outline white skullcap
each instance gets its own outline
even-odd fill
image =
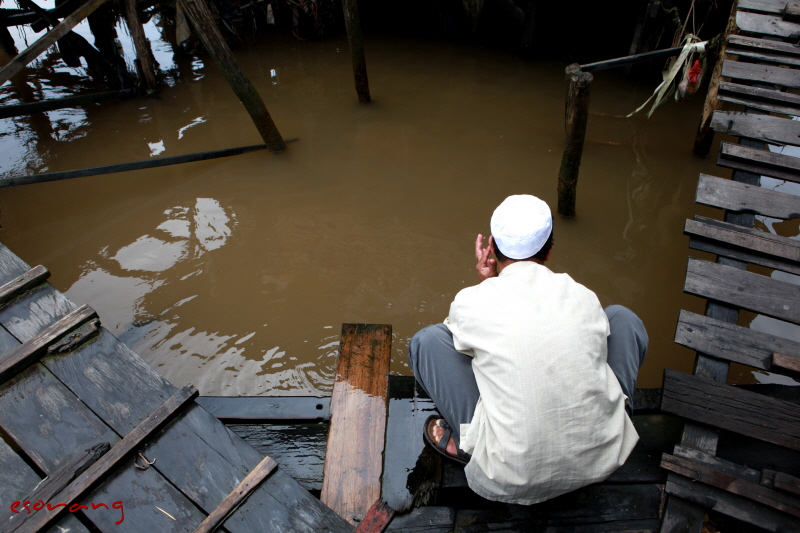
[[[490,227],[493,238],[502,254],[511,259],[526,259],[533,256],[541,250],[548,238],[552,230],[552,218],[550,209],[546,202],[532,195],[514,195],[506,198],[495,210],[492,216]]]

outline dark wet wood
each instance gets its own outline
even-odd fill
[[[796,531],[800,528],[800,522],[795,518],[785,513],[757,503],[751,500],[714,487],[692,481],[685,477],[674,474],[670,474],[665,490],[667,494],[679,497],[703,508],[724,514],[774,533]],[[670,529],[670,531],[685,531],[685,529]],[[702,526],[702,522],[696,527]]]
[[[57,340],[73,331],[89,321],[97,318],[96,311],[84,305],[53,323],[36,336],[32,338],[0,357],[0,384],[25,368],[36,362],[47,353],[48,346]]]
[[[28,271],[32,268],[14,254],[4,245],[0,242],[0,284],[5,284]]]
[[[689,258],[684,291],[709,299],[723,302],[770,316],[795,323],[800,323],[800,286],[727,266],[693,258]]]
[[[252,145],[243,147],[215,150],[205,152],[143,160],[139,161],[66,171],[54,172],[7,178],[0,178],[0,187],[4,187],[37,183],[123,172],[185,163],[238,155],[266,148],[266,145]]]
[[[800,499],[779,492],[763,486],[756,482],[748,481],[735,476],[709,467],[701,463],[685,458],[664,454],[662,459],[661,466],[669,471],[677,473],[694,481],[698,481],[750,499],[800,518]]]
[[[152,91],[156,89],[157,85],[155,74],[155,67],[152,53],[144,32],[144,29],[140,20],[139,9],[137,0],[123,0],[124,10],[124,17],[135,47],[139,70],[147,89]]]
[[[687,419],[738,433],[795,450],[800,450],[800,406],[792,403],[767,397],[756,393],[671,370],[666,368],[664,380],[664,396],[662,402],[662,410]]]
[[[712,120],[712,128],[719,132],[737,136],[746,137],[773,144],[784,145],[800,145],[800,122],[784,118],[766,115],[753,115],[736,112],[715,111]]]
[[[244,397],[222,397],[202,396],[197,399],[197,403],[217,418],[230,423],[241,422],[240,423],[285,420],[303,420],[307,421],[326,420],[330,419],[330,397],[266,397],[262,396]]]
[[[723,142],[720,146],[717,165],[795,182],[800,182],[800,158],[764,150]]]
[[[324,471],[321,501],[351,523],[361,519],[373,503],[380,498],[380,483],[386,426],[388,375],[391,353],[391,325],[343,324],[336,379],[331,399],[331,419]]]
[[[773,359],[773,354],[778,351],[792,354],[800,354],[800,343],[719,320],[682,310],[679,317],[675,337],[675,342],[684,346],[715,357],[729,361],[736,362],[768,371],[776,363]],[[798,355],[785,356],[792,361],[798,361]]]
[[[790,194],[741,183],[700,173],[698,181],[696,202],[732,211],[754,213],[777,218],[788,219],[800,216],[800,197]]]
[[[723,61],[722,76],[729,77],[733,79],[745,80],[750,82],[781,86],[788,88],[800,88],[800,73],[796,70],[784,68],[777,66],[767,65],[752,63],[746,63],[730,60]]]
[[[0,106],[0,118],[5,118],[30,115],[36,113],[58,109],[74,107],[79,107],[94,103],[111,100],[119,100],[137,95],[135,91],[131,89],[124,89],[117,91],[108,91],[77,96],[55,99],[50,99],[39,102]]]
[[[88,0],[72,14],[63,20],[53,29],[37,40],[3,67],[0,71],[0,84],[3,84],[20,71],[59,39],[65,35],[90,14],[106,2],[106,0]]]
[[[85,471],[111,448],[108,443],[101,443],[76,455],[55,472],[50,475],[34,490],[23,498],[33,503],[40,500],[44,502],[60,502],[60,494],[74,479]],[[14,513],[10,511],[0,516],[0,524],[4,525],[3,533],[19,533],[23,531],[36,531],[25,525],[38,514]]]
[[[694,449],[681,446],[676,446],[674,450],[674,455],[680,458],[687,459],[723,473],[748,481],[755,483],[759,483],[761,478],[761,473],[757,470],[731,462],[713,455],[702,452]]]
[[[361,28],[358,4],[357,0],[342,0],[345,24],[351,56],[356,91],[360,103],[369,103],[371,99],[368,80]]]
[[[0,286],[0,307],[7,305],[12,300],[21,294],[42,283],[49,278],[50,272],[44,267],[40,265],[16,277]]]
[[[383,533],[391,522],[395,515],[395,510],[381,500],[377,500],[369,509],[361,521],[354,530],[354,533]]]
[[[782,56],[794,56],[800,59],[800,48],[791,43],[782,42],[770,39],[762,39],[739,35],[731,35],[729,38],[729,46],[734,47],[738,51],[730,53],[740,53],[741,49],[757,50],[766,53],[770,53]]]
[[[265,457],[247,476],[194,531],[194,533],[211,533],[217,529],[251,494],[270,474],[274,472],[278,465],[271,457]]]
[[[567,87],[565,127],[565,146],[562,156],[558,179],[558,213],[565,217],[574,217],[576,212],[577,185],[582,154],[588,120],[588,114],[591,90],[592,74],[580,71],[580,66],[575,63],[566,68]]]
[[[800,37],[800,25],[793,22],[784,21],[780,16],[761,14],[742,12],[737,13],[736,21],[737,25],[741,32],[748,34],[759,36],[767,36],[779,38],[789,41],[797,42]]]
[[[796,2],[787,2],[784,9],[781,14],[783,19],[788,22],[800,22],[800,3]]]
[[[765,486],[789,492],[796,495],[800,495],[800,478],[781,472],[777,472],[773,470],[766,469],[762,471],[761,476],[760,483]]]
[[[721,82],[717,98],[721,101],[737,104],[750,108],[763,110],[769,112],[780,113],[795,116],[800,116],[800,96],[782,91],[724,82]]]
[[[455,509],[451,507],[441,506],[430,506],[424,507],[416,508],[405,514],[397,514],[386,530],[389,533],[449,533],[453,531],[455,516]]]
[[[286,146],[269,113],[263,101],[255,88],[240,66],[219,30],[213,17],[204,0],[178,0],[180,5],[206,50],[210,55],[237,96],[246,108],[265,143],[271,152],[282,152]]]

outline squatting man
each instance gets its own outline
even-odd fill
[[[431,416],[426,423],[423,436],[438,452],[464,465],[469,486],[476,494],[491,500],[530,505],[605,479],[625,461],[639,438],[630,419],[637,374],[647,352],[648,337],[642,322],[630,309],[615,305],[603,309],[594,293],[564,273],[556,274],[544,265],[553,254],[553,220],[547,203],[531,195],[517,195],[506,198],[492,213],[487,247],[481,234],[474,243],[480,284],[461,290],[452,302],[447,320],[419,331],[409,345],[409,360],[417,381],[433,400],[442,418]]]

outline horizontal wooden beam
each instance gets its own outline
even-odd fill
[[[137,93],[132,89],[125,89],[117,91],[109,91],[75,96],[56,99],[49,99],[37,102],[0,106],[0,118],[6,118],[30,115],[35,113],[59,109],[75,107],[79,107],[103,101],[114,100],[119,100],[135,96]]]
[[[722,142],[718,154],[717,165],[726,167],[794,182],[800,182],[800,158],[770,151],[758,149],[726,142]]]
[[[245,502],[250,495],[279,465],[269,457],[265,457],[234,489],[219,505],[194,531],[194,533],[211,533],[217,529],[241,504]]]
[[[722,101],[739,104],[746,107],[795,116],[800,116],[800,95],[781,91],[725,82],[721,82],[719,85],[717,98]]]
[[[1,286],[0,287],[0,307],[4,306],[21,294],[42,283],[49,278],[50,272],[43,266],[39,265]]]
[[[0,178],[0,188],[5,187],[47,182],[68,179],[131,171],[165,166],[232,156],[265,149],[265,145],[261,144],[235,148],[223,149],[191,154],[165,157],[118,164],[67,171],[45,173],[18,177]]]
[[[69,484],[54,500],[68,505],[47,513],[34,513],[19,533],[26,532],[37,532],[45,529],[56,522],[59,517],[66,511],[70,505],[94,488],[125,460],[138,449],[161,427],[180,412],[183,407],[198,395],[198,390],[191,385],[187,385],[176,393],[153,412],[125,437],[117,443],[99,460],[92,465]]]
[[[662,400],[662,410],[680,417],[796,450],[800,450],[800,406],[791,402],[776,399],[721,383],[686,374],[670,369],[664,369],[664,394]]]
[[[747,114],[739,112],[715,111],[712,117],[711,126],[716,132],[753,139],[777,145],[800,145],[800,122],[776,116]]]
[[[786,339],[687,311],[682,310],[679,316],[674,341],[683,346],[717,358],[739,363],[768,371],[775,363],[773,356],[775,352],[790,353],[786,359],[797,361],[800,354],[800,342]]]
[[[800,57],[800,47],[795,46],[795,44],[768,39],[763,39],[739,35],[731,35],[729,38],[728,46],[737,50],[741,48],[770,52],[779,53],[783,55]]]
[[[800,216],[800,197],[792,194],[779,192],[757,186],[703,174],[699,175],[695,202],[736,212],[742,212],[753,213],[783,219],[791,219]]]
[[[736,268],[694,258],[689,258],[685,282],[684,291],[701,297],[726,303],[800,325],[800,286]]]
[[[738,27],[742,32],[759,36],[767,36],[776,37],[795,42],[800,38],[800,25],[792,22],[785,21],[779,16],[764,14],[751,13],[739,11],[736,16],[736,23]]]
[[[71,312],[50,325],[33,337],[0,357],[0,383],[4,382],[29,366],[35,363],[46,354],[49,345],[86,323],[97,318],[97,313],[86,304]]]
[[[19,54],[0,70],[0,85],[5,83],[37,57],[70,31],[79,23],[98,8],[105,3],[106,0],[89,0],[73,13],[66,18],[50,31],[37,40],[25,50]]]
[[[282,396],[224,397],[202,396],[197,398],[197,403],[217,418],[228,422],[245,421],[298,420],[330,420],[330,397],[286,397]]]
[[[796,70],[785,68],[779,66],[751,63],[747,63],[731,60],[724,60],[722,68],[722,76],[757,83],[782,86],[788,88],[800,88],[800,72]]]
[[[659,50],[628,56],[581,65],[580,70],[584,72],[595,72],[629,65],[652,60],[676,56],[683,50],[683,46]]]
[[[800,241],[781,236],[768,233],[762,231],[704,217],[696,216],[694,220],[687,220],[685,224],[684,233],[694,237],[700,237],[743,248],[754,252],[771,256],[795,263],[800,264]]]

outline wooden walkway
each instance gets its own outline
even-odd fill
[[[739,137],[739,144],[721,143],[717,165],[732,170],[732,180],[700,174],[695,201],[724,210],[723,221],[700,217],[686,221],[684,231],[690,238],[690,248],[716,255],[716,262],[689,258],[684,290],[707,300],[705,316],[681,311],[674,341],[698,351],[694,375],[665,370],[662,410],[686,420],[680,444],[671,454],[664,454],[661,466],[670,472],[665,488],[668,498],[660,532],[700,532],[706,510],[712,510],[769,531],[800,531],[800,410],[796,396],[791,402],[726,384],[731,362],[796,378],[800,369],[800,343],[737,325],[741,309],[800,325],[800,286],[763,274],[764,268],[747,269],[750,264],[800,276],[800,241],[753,229],[755,215],[785,220],[800,217],[800,197],[760,187],[761,175],[800,183],[800,158],[768,151],[767,145],[800,146],[800,122],[784,116],[800,116],[800,97],[786,90],[800,88],[800,49],[795,44],[800,37],[800,4],[763,0],[740,0],[736,19],[739,35],[731,35],[727,51],[739,60],[725,59],[721,74],[731,80],[720,84],[718,100],[744,106],[744,112],[715,111],[711,127],[717,132]],[[761,443],[760,453],[731,454],[730,441]]]
[[[193,387],[175,388],[99,324],[95,313],[85,306],[78,308],[45,280],[49,274],[43,267],[31,268],[0,244],[0,470],[3,474],[0,493],[4,513],[0,518],[0,531],[38,531],[57,526],[69,531],[160,532],[206,531],[253,532],[276,531],[339,532],[352,531],[352,526],[310,494],[284,472],[193,401],[198,392]]]

